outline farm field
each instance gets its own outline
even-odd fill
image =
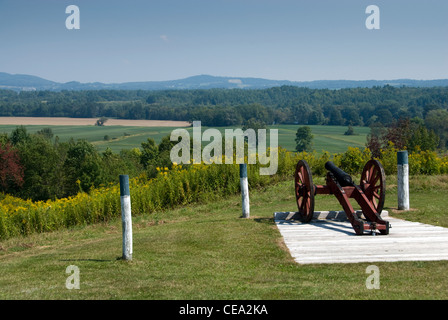
[[[213,300],[221,299],[252,300],[337,300],[352,299],[357,300],[448,299],[446,269],[448,261],[374,263],[381,271],[380,290],[366,289],[366,268],[373,263],[299,265],[292,260],[272,219],[274,211],[296,211],[292,181],[286,181],[262,190],[251,190],[251,219],[241,219],[241,198],[239,194],[219,201],[212,201],[139,216],[133,217],[134,241],[133,261],[128,262],[118,259],[121,255],[121,223],[119,219],[106,224],[100,224],[49,233],[9,239],[0,242],[0,263],[2,270],[0,277],[0,299],[152,299],[170,300],[174,299]],[[391,216],[448,227],[448,216],[445,210],[448,181],[446,176],[411,177],[411,211],[397,213],[396,177],[388,176],[388,190],[385,206]],[[80,290],[69,290],[65,287],[67,276],[65,270],[69,265],[76,265],[80,271]],[[316,200],[316,210],[338,210],[340,206],[334,197],[320,195]]]
[[[97,118],[79,118],[57,117],[0,117],[0,125],[36,125],[53,126],[51,125],[88,126],[95,125]],[[189,123],[184,121],[146,120],[137,120],[115,119],[108,119],[104,126],[128,126],[151,127],[184,127],[189,126]]]
[[[319,153],[326,151],[333,153],[345,152],[349,146],[354,147],[364,148],[366,143],[366,137],[370,131],[370,127],[354,127],[355,135],[348,136],[343,134],[347,131],[347,126],[332,126],[314,125],[310,127],[314,136],[313,143],[314,141],[313,147],[316,152]],[[279,137],[279,145],[290,151],[295,151],[295,135],[299,125],[280,125],[276,126],[268,126],[272,129],[278,129]]]
[[[139,120],[117,120],[111,119],[106,122],[106,125],[101,127],[93,125],[96,119],[74,119],[72,123],[68,122],[70,118],[44,118],[49,120],[43,124],[28,124],[31,123],[39,123],[39,118],[15,118],[11,117],[9,124],[4,124],[7,118],[0,118],[0,133],[4,132],[9,133],[19,125],[24,125],[29,133],[34,133],[48,127],[52,129],[54,136],[58,136],[61,141],[67,141],[71,138],[78,139],[85,139],[95,145],[99,151],[104,151],[108,146],[114,152],[119,152],[123,149],[139,148],[141,143],[152,137],[159,144],[163,136],[170,135],[175,128],[180,128],[185,127],[186,123],[182,122],[159,122],[165,126],[139,126],[144,123]],[[331,153],[345,152],[348,146],[363,148],[366,141],[366,137],[370,130],[368,127],[354,127],[356,135],[348,136],[343,134],[348,128],[344,126],[310,126],[314,137],[314,150],[319,153],[325,150]],[[299,125],[278,125],[274,126],[268,126],[268,129],[278,129],[278,144],[289,151],[295,151],[295,134]],[[223,134],[226,127],[217,127]],[[186,128],[191,134],[192,128]],[[114,123],[121,123],[124,125],[117,125]],[[45,123],[53,123],[53,125],[48,125]],[[208,127],[202,127],[204,131]],[[149,125],[150,121],[145,123]],[[104,139],[107,135],[108,139]]]

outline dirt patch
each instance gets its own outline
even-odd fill
[[[190,122],[182,121],[156,120],[134,120],[114,119],[110,119],[104,124],[107,126],[129,126],[152,127],[188,127],[192,124],[188,123]]]
[[[415,208],[411,208],[408,210],[398,210],[398,208],[390,208],[389,210],[393,213],[403,213],[411,211],[417,211],[419,210]]]
[[[56,117],[0,117],[0,125],[46,125],[50,126],[55,125],[68,125],[75,126],[94,125],[99,118],[78,118]],[[104,125],[107,126],[128,126],[151,127],[186,127],[190,126],[190,123],[186,121],[153,120],[137,120],[115,119],[108,119]]]

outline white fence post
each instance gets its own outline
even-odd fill
[[[122,258],[125,260],[132,260],[133,247],[132,234],[132,229],[131,206],[130,194],[129,185],[129,175],[120,175],[120,194],[122,217],[122,222],[123,244],[123,254]]]
[[[249,218],[250,216],[249,194],[248,184],[247,169],[247,164],[243,163],[244,164],[240,164],[240,182],[242,198],[242,214],[243,218]]]
[[[397,151],[397,180],[398,202],[398,210],[409,210],[410,206],[409,201],[409,172],[408,155],[408,151]]]

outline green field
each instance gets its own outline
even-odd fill
[[[59,137],[60,141],[66,141],[71,138],[78,139],[85,139],[92,143],[97,147],[99,151],[103,151],[109,146],[114,152],[118,152],[124,149],[139,148],[141,143],[152,137],[158,144],[163,137],[170,135],[175,128],[171,127],[142,127],[120,126],[47,126],[27,125],[26,128],[29,133],[34,133],[47,127],[51,128],[55,136]],[[344,126],[311,126],[314,137],[314,149],[319,153],[325,150],[333,153],[344,152],[350,146],[363,148],[366,142],[366,137],[370,130],[368,127],[354,127],[356,135],[348,136],[343,134],[348,128]],[[290,151],[295,151],[295,134],[299,126],[295,125],[279,125],[275,126],[269,126],[268,129],[278,129],[279,137],[278,144]],[[10,125],[0,125],[0,133],[4,132],[9,133],[17,127]],[[193,128],[186,128],[191,134]],[[104,136],[109,136],[110,140],[106,141]],[[226,128],[218,128],[222,133]],[[202,127],[203,131],[208,127]]]
[[[150,137],[158,141],[159,143],[163,136],[169,135],[174,128],[170,127],[146,127],[124,126],[105,126],[101,127],[97,126],[52,126],[30,125],[26,125],[27,132],[34,133],[45,128],[51,128],[55,137],[58,136],[60,141],[67,141],[71,138],[76,139],[85,139],[97,146],[99,151],[103,151],[109,146],[114,152],[118,152],[124,149],[130,149],[136,147],[140,147],[140,144],[145,141]],[[0,133],[4,132],[9,133],[16,128],[16,126],[4,125],[0,125]],[[109,136],[110,140],[106,141],[104,137]]]
[[[314,136],[313,144],[313,148],[319,153],[323,151],[327,151],[333,153],[345,152],[348,146],[363,148],[365,147],[367,134],[370,132],[370,128],[366,127],[354,127],[355,135],[348,136],[344,135],[348,127],[343,126],[323,126],[317,125],[315,126],[309,126],[311,129]],[[299,125],[279,125],[277,126],[271,126],[268,128],[278,129],[279,137],[279,145],[280,145],[290,151],[295,151],[295,135]]]
[[[241,219],[241,195],[235,195],[222,200],[193,205],[133,218],[134,240],[133,260],[129,262],[120,260],[122,244],[120,218],[109,223],[78,227],[73,229],[10,239],[0,242],[0,299],[157,299],[290,300],[336,300],[353,299],[357,300],[448,299],[447,261],[375,262],[381,273],[379,290],[366,289],[366,267],[373,263],[299,265],[292,260],[272,219],[273,211],[295,211],[295,201],[291,181],[286,181],[263,190],[251,190],[251,219]],[[446,176],[411,177],[411,211],[398,214],[391,211],[397,206],[396,177],[389,176],[385,207],[392,216],[448,227],[448,216],[445,209],[448,181]],[[80,272],[80,290],[66,288],[66,267],[76,265]],[[316,210],[338,209],[339,205],[333,196],[317,196]]]

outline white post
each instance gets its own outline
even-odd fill
[[[243,218],[249,218],[250,214],[249,197],[248,181],[247,174],[247,164],[243,163],[245,164],[240,164],[240,182],[242,198],[242,214]]]
[[[132,234],[132,229],[131,206],[129,186],[129,175],[120,175],[120,194],[122,217],[122,222],[123,244],[123,254],[122,259],[127,260],[132,260],[133,247]]]
[[[410,206],[409,201],[409,174],[408,155],[408,151],[397,151],[397,180],[398,202],[398,210],[409,210]]]

